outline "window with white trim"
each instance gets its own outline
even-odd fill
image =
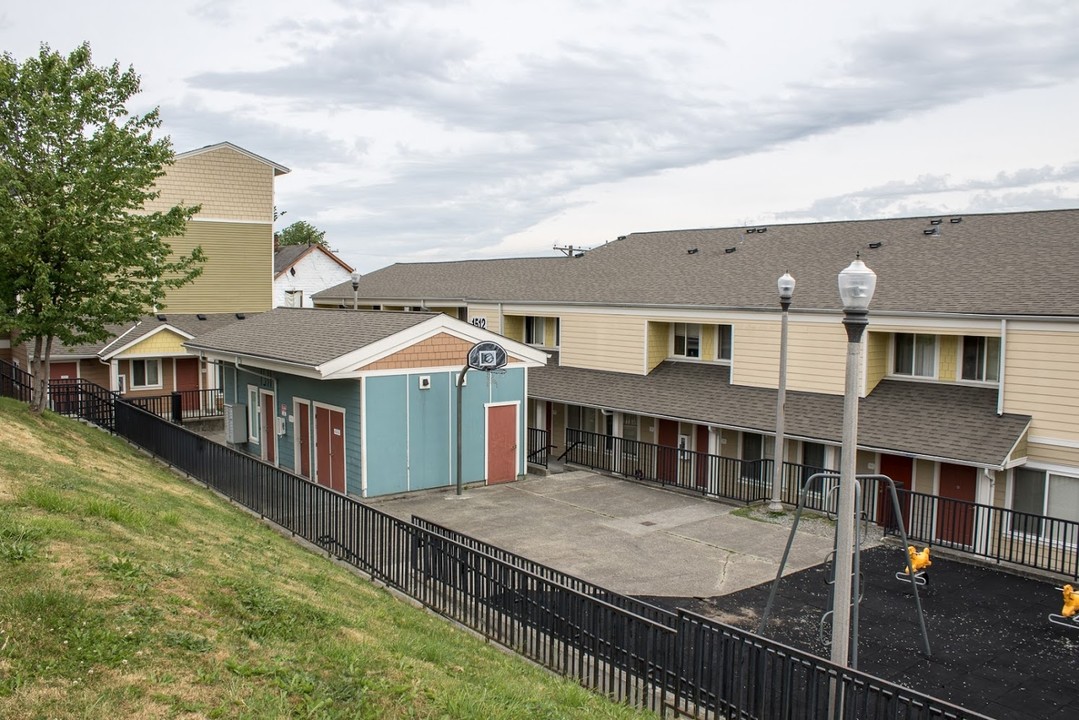
[[[156,388],[161,388],[161,362],[159,358],[150,359],[130,360],[131,370],[130,377],[132,389]]]
[[[673,350],[672,355],[676,357],[693,358],[700,358],[701,325],[694,323],[673,323]]]
[[[962,380],[993,382],[999,381],[1000,356],[1000,337],[964,336],[962,340],[961,367],[961,376]]]
[[[544,345],[546,334],[546,318],[529,316],[525,318],[525,334],[524,343],[532,345]]]
[[[1043,517],[1049,517],[1079,522],[1079,478],[1058,475],[1041,470],[1021,467],[1013,469],[1012,508],[1017,514],[1012,516],[1012,531],[1051,542],[1068,544],[1073,546],[1079,544],[1079,533],[1074,525],[1046,521]]]
[[[286,290],[284,293],[284,307],[297,308],[303,307],[303,290]]]
[[[247,408],[248,416],[248,431],[249,441],[258,444],[260,440],[261,416],[260,391],[258,387],[248,385],[248,404]]]
[[[936,376],[937,336],[933,335],[904,333],[894,334],[892,372],[896,375],[925,378],[932,378]]]

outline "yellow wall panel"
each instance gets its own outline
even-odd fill
[[[524,342],[525,321],[523,316],[511,315],[503,315],[503,324],[501,334],[509,339]]]
[[[871,332],[866,333],[867,340],[865,349],[866,355],[866,390],[869,394],[888,373],[888,357],[891,335],[887,333]]]
[[[949,382],[953,382],[957,379],[956,375],[959,347],[959,336],[942,336],[938,338],[938,377],[940,381]]]
[[[1033,417],[1030,435],[1075,441],[1079,441],[1079,427],[1074,420],[1075,407],[1079,407],[1079,375],[1076,371],[1076,357],[1079,357],[1079,336],[1071,333],[1041,331],[1009,331],[1006,343],[1004,408],[1006,412],[1028,414]]]
[[[668,357],[670,341],[671,324],[663,322],[648,322],[647,327],[647,371],[651,372]]]
[[[272,271],[273,241],[271,224],[212,222],[195,221],[188,223],[185,235],[167,240],[175,254],[184,255],[199,245],[208,259],[203,265],[203,273],[191,283],[169,292],[164,310],[174,313],[254,312],[270,310],[273,298]]]
[[[148,356],[187,353],[182,344],[186,339],[182,336],[169,330],[163,330],[151,336],[146,338],[124,351],[123,356],[136,355]]]
[[[178,159],[155,184],[161,195],[145,205],[148,212],[163,211],[178,203],[202,206],[198,218],[256,221],[269,223],[273,222],[274,170],[271,166],[228,148],[214,150]]]
[[[646,321],[639,317],[624,315],[582,314],[563,314],[561,327],[562,343],[560,362],[565,366],[643,374],[645,362]]]
[[[792,318],[788,331],[787,389],[793,390],[840,394],[844,392],[846,348],[846,334],[841,324],[799,323]],[[740,385],[776,388],[778,384],[779,364],[780,324],[778,320],[773,322],[738,322],[734,324],[733,383]]]

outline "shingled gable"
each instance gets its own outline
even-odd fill
[[[221,149],[228,149],[262,163],[272,168],[275,176],[279,176],[289,173],[290,169],[280,164],[267,159],[232,143],[227,141],[214,144],[176,154],[174,159],[178,160],[199,155]]]
[[[322,245],[317,244],[303,245],[286,245],[277,250],[274,254],[274,274],[275,280],[306,257],[313,253],[321,253],[340,266],[347,272],[351,273],[354,269],[342,260],[333,252]]]
[[[482,340],[495,340],[522,364],[531,367],[542,366],[546,360],[545,353],[440,313],[420,312],[392,312],[279,308],[246,321],[206,335],[184,344],[190,349],[215,359],[283,370],[296,374],[322,379],[356,377],[361,368],[438,335],[452,336],[473,344]]]

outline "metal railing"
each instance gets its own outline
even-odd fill
[[[527,460],[528,463],[541,466],[545,468],[548,467],[549,457],[550,450],[554,447],[549,443],[549,434],[547,430],[529,427],[528,429]]]
[[[182,390],[163,395],[149,396],[125,397],[127,401],[160,417],[179,423],[190,420],[224,417],[224,397],[221,388],[208,389]]]
[[[27,403],[31,401],[33,389],[33,375],[5,361],[0,360],[0,396],[10,397]]]
[[[87,380],[79,379],[49,380],[49,408],[57,413],[81,419],[111,431],[115,430],[115,409],[119,395]]]
[[[661,712],[674,708],[697,718],[897,718],[985,718],[978,714],[740,630],[684,611],[672,623],[671,614],[431,523],[408,522],[196,434],[110,395],[113,408],[110,430],[249,509],[438,612],[552,670],[619,701]],[[70,395],[87,394],[87,400],[69,396],[69,410],[97,407],[100,392],[73,382]]]

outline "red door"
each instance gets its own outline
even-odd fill
[[[976,495],[976,485],[977,469],[972,467],[941,463],[939,481],[939,497],[967,502],[950,502],[944,500],[938,504],[937,522],[937,537],[939,541],[954,543],[960,545],[971,545],[973,536],[974,507],[965,503],[974,503]]]
[[[697,487],[703,487],[706,485],[708,477],[708,460],[707,456],[708,442],[708,430],[707,426],[699,425],[696,431],[696,447],[699,454],[693,456],[697,459],[696,474]]]
[[[49,376],[50,380],[75,380],[78,376],[78,363],[77,362],[54,362],[50,363]]]
[[[315,412],[315,444],[316,456],[315,471],[317,483],[340,492],[345,492],[344,412],[316,405]]]
[[[913,490],[913,458],[883,454],[880,457],[880,473],[889,477],[895,482],[897,490],[902,489]],[[877,518],[879,523],[886,527],[898,527],[894,519],[895,515],[889,490],[886,483],[879,484],[877,499]],[[909,533],[910,527],[910,503],[908,495],[901,493],[899,495],[904,521],[904,527]]]
[[[657,467],[657,478],[663,482],[676,482],[678,477],[678,423],[671,420],[660,419],[658,432]]]
[[[176,358],[175,363],[175,390],[180,391],[183,412],[199,411],[200,407],[199,384],[199,358]]]
[[[302,477],[310,478],[310,463],[311,459],[310,444],[310,406],[306,403],[297,403],[296,409],[297,455],[297,470]]]
[[[275,421],[275,404],[273,395],[263,393],[261,397],[262,437],[263,459],[272,464],[276,464],[276,434],[274,429]]]
[[[516,479],[517,460],[517,407],[513,405],[499,405],[487,407],[487,483],[492,484],[512,481]]]
[[[75,388],[71,387],[61,387],[65,384],[74,384],[78,377],[78,361],[72,362],[56,362],[50,363],[49,372],[50,386],[49,390],[53,407],[57,412],[66,413],[74,409]]]

